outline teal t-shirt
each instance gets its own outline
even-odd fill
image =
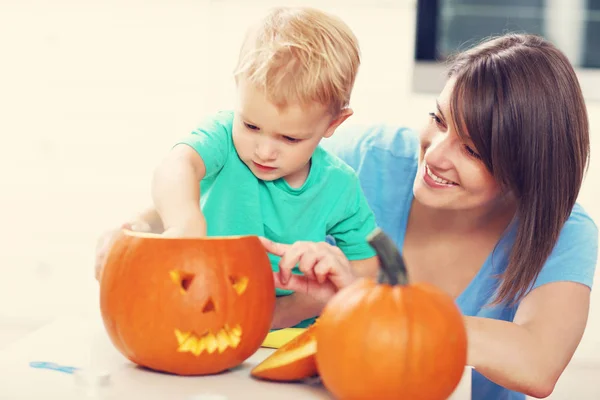
[[[177,143],[190,145],[202,158],[206,167],[205,177],[200,183],[200,197],[201,209],[206,219],[208,236],[254,235],[263,236],[276,242],[289,244],[299,241],[324,241],[332,238],[350,261],[376,256],[367,241],[367,236],[376,226],[374,216],[363,193],[356,172],[338,157],[318,146],[312,156],[309,174],[304,184],[298,188],[290,187],[283,178],[272,181],[259,180],[239,158],[232,141],[233,111],[223,111],[207,119],[189,135]],[[278,271],[279,257],[269,254],[273,270]],[[277,295],[287,295],[293,292],[277,289]],[[307,326],[315,320],[309,319],[296,326]],[[296,266],[294,273],[301,273]]]

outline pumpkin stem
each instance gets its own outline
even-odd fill
[[[388,283],[392,285],[404,285],[408,284],[407,270],[402,256],[394,243],[380,228],[376,228],[368,237],[367,239],[369,243],[375,250],[378,256],[380,262],[381,268],[378,281],[381,283]]]

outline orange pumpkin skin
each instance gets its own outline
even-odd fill
[[[251,375],[257,378],[276,381],[297,381],[318,375],[315,358],[316,351],[317,352],[315,335],[317,323],[314,323],[303,332],[279,348],[259,364],[251,371]]]
[[[275,290],[270,263],[266,253],[258,238],[253,236],[210,238],[166,238],[159,235],[135,233],[124,229],[115,241],[106,259],[100,282],[100,308],[106,330],[115,347],[132,362],[154,370],[181,375],[201,375],[217,373],[239,365],[257,350],[269,331],[275,307]]]
[[[462,317],[452,298],[429,284],[403,285],[378,284],[373,280],[363,279],[341,290],[326,306],[320,318],[320,324],[317,334],[317,366],[324,385],[337,399],[403,399],[440,400],[449,397],[460,381],[466,364],[467,348],[467,336]]]

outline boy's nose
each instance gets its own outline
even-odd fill
[[[256,156],[262,161],[268,161],[274,159],[276,156],[276,147],[268,140],[267,140],[257,143],[255,151]]]

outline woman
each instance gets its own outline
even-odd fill
[[[537,397],[547,397],[575,351],[586,326],[592,282],[597,259],[598,229],[576,201],[589,158],[589,136],[586,109],[575,73],[563,53],[539,37],[513,34],[490,40],[456,56],[449,71],[449,78],[419,138],[407,130],[378,126],[367,131],[339,132],[326,145],[358,171],[364,191],[381,227],[403,252],[411,280],[432,282],[454,297],[465,317],[469,341],[468,364],[474,366],[472,397],[476,399],[523,399],[525,394]],[[291,246],[263,241],[268,250],[283,256],[278,286],[307,293],[323,303],[357,275],[331,246],[300,243]],[[291,267],[298,262],[306,277],[290,276]]]
[[[576,202],[589,156],[588,118],[579,85],[570,63],[561,52],[538,36],[508,35],[485,42],[453,59],[448,81],[419,137],[405,129],[375,126],[368,130],[339,132],[325,144],[355,169],[380,227],[393,239],[405,257],[411,282],[429,281],[453,296],[465,317],[469,341],[468,364],[474,366],[472,397],[476,399],[524,399],[525,395],[547,397],[575,351],[585,329],[598,246],[598,228]],[[288,326],[317,313],[337,290],[374,271],[353,271],[337,247],[324,243],[280,244],[262,240],[267,250],[282,257],[276,283],[278,287],[297,291],[277,304],[274,327]],[[150,224],[155,232],[161,229],[154,209],[141,216],[139,224]],[[110,241],[110,234],[101,239],[97,260],[97,268]],[[304,276],[290,274],[297,263]]]

